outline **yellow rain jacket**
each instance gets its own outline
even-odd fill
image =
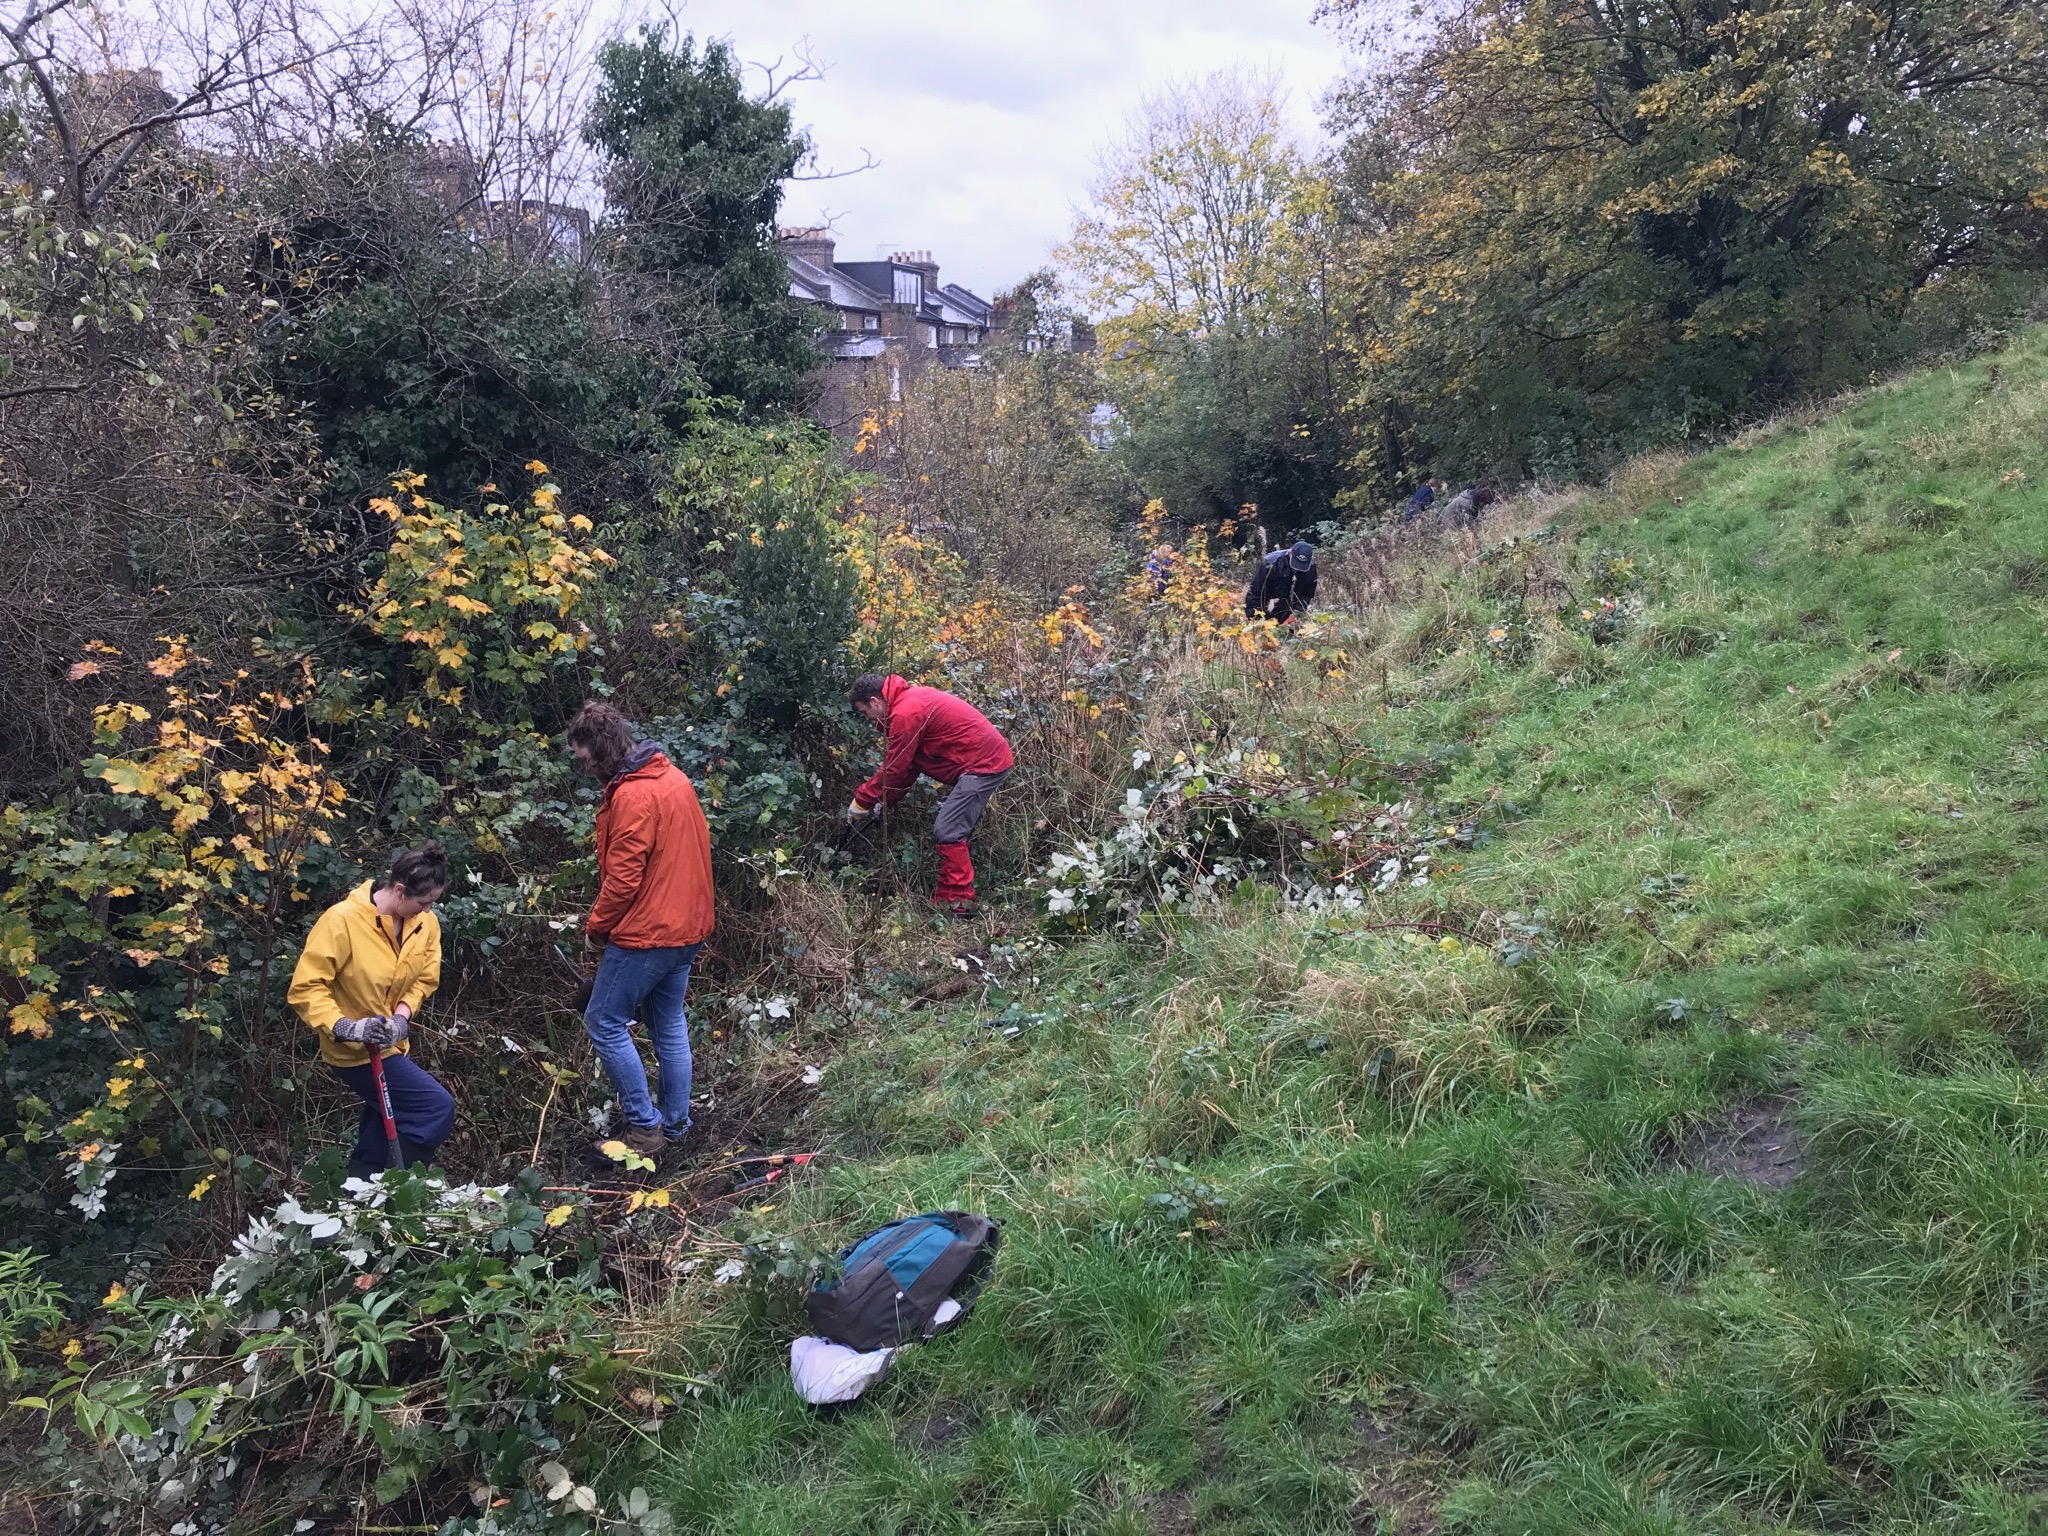
[[[367,1047],[335,1039],[331,1030],[338,1019],[391,1016],[403,1002],[415,1015],[425,999],[439,987],[442,940],[437,916],[431,910],[407,921],[401,948],[392,919],[377,914],[371,899],[371,882],[366,882],[330,908],[316,921],[294,970],[288,996],[291,1005],[318,1034],[322,1060],[333,1066],[360,1066],[370,1061]],[[408,1051],[406,1043],[383,1049],[383,1056]]]

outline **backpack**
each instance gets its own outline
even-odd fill
[[[889,1223],[845,1250],[840,1256],[843,1272],[835,1279],[818,1283],[809,1294],[807,1305],[813,1330],[820,1336],[863,1352],[928,1338],[935,1330],[934,1313],[952,1295],[963,1312],[971,1306],[991,1266],[1000,1240],[999,1225],[984,1216],[955,1211],[926,1213]]]

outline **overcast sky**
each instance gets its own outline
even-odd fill
[[[824,168],[855,166],[871,151],[879,166],[845,180],[794,184],[783,206],[784,226],[832,222],[841,260],[870,259],[894,249],[931,249],[944,281],[961,281],[987,298],[1043,263],[1086,197],[1099,150],[1148,93],[1232,66],[1276,72],[1288,87],[1292,119],[1305,144],[1316,141],[1316,102],[1345,66],[1344,49],[1329,29],[1311,24],[1313,0],[691,0],[680,18],[697,36],[729,36],[744,60],[792,62],[801,42],[828,73],[791,89],[796,121],[812,130]]]

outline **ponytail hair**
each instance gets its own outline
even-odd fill
[[[394,857],[383,885],[394,886],[413,899],[426,899],[445,891],[449,882],[447,855],[442,843],[433,839],[415,848],[402,851]]]

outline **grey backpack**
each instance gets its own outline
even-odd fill
[[[1001,1236],[998,1225],[985,1216],[955,1211],[926,1213],[889,1223],[845,1250],[841,1256],[842,1273],[813,1287],[806,1304],[816,1334],[862,1352],[928,1338],[935,1330],[934,1315],[949,1296],[959,1303],[962,1312],[971,1307],[992,1265]]]

